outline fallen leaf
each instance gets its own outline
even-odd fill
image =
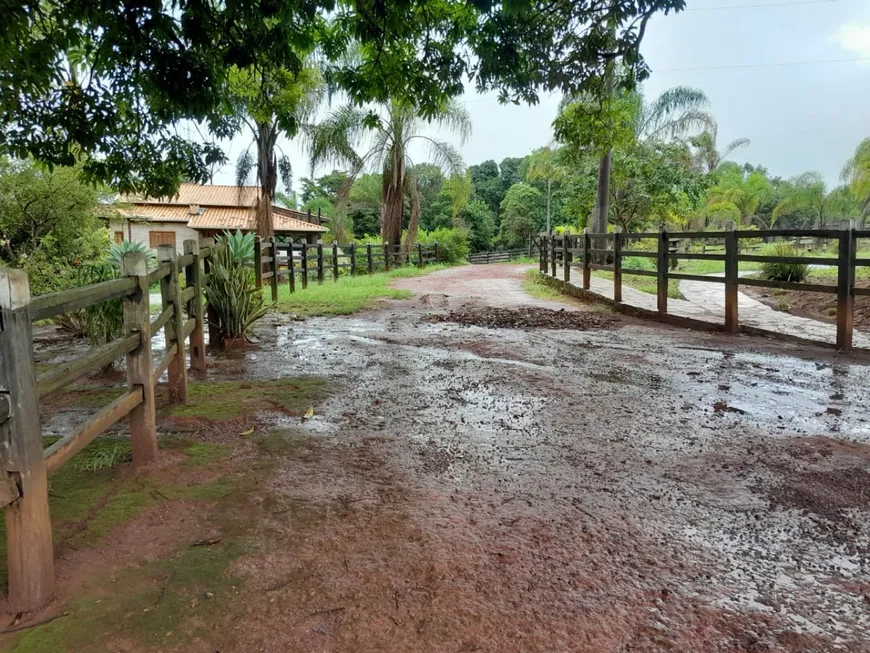
[[[309,407],[309,408],[303,416],[302,418],[302,422],[304,422],[309,419],[311,419],[314,415],[314,409],[313,407]]]
[[[254,432],[254,427],[240,433],[239,434],[240,437],[249,436]]]

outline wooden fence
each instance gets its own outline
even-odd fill
[[[528,248],[522,248],[520,249],[488,252],[482,252],[470,255],[467,262],[474,264],[505,263],[528,256]]]
[[[208,240],[201,245],[193,240],[184,242],[184,255],[178,256],[174,246],[160,246],[157,251],[158,267],[148,271],[145,253],[125,253],[119,279],[31,298],[27,274],[16,269],[0,269],[0,440],[0,504],[5,508],[10,604],[19,612],[42,606],[53,596],[54,567],[47,478],[90,442],[124,417],[129,416],[132,458],[136,468],[153,462],[157,453],[155,385],[166,371],[171,402],[186,403],[188,398],[186,356],[188,349],[192,369],[205,370],[204,307],[202,289],[205,282],[205,269],[215,246]],[[31,323],[119,299],[123,302],[123,334],[114,341],[90,349],[87,354],[36,377]],[[127,392],[97,412],[75,431],[44,449],[38,402],[87,375],[105,368],[118,358],[126,358]],[[152,319],[150,312],[149,287],[159,281],[162,311]],[[155,363],[152,357],[151,338],[162,330],[166,341],[165,351]],[[183,273],[184,288],[178,280]]]
[[[379,244],[358,245],[353,243],[341,245],[336,242],[331,244],[281,243],[274,238],[263,240],[257,237],[254,249],[257,287],[262,287],[267,281],[270,287],[272,301],[277,301],[279,284],[282,278],[287,281],[290,292],[296,292],[297,283],[305,290],[311,280],[323,283],[328,276],[337,282],[342,274],[358,275],[390,270],[403,265],[413,265],[421,268],[428,264],[439,262],[442,253],[437,242],[429,246],[418,244],[407,252],[399,245]]]
[[[852,346],[855,296],[870,295],[870,288],[855,288],[856,267],[870,266],[870,259],[856,258],[857,244],[860,239],[870,239],[870,231],[855,230],[852,221],[846,221],[837,229],[736,230],[732,225],[722,232],[675,232],[591,234],[587,232],[578,235],[546,236],[547,245],[541,249],[540,271],[558,279],[557,267],[561,266],[562,280],[570,283],[572,269],[581,269],[583,290],[589,291],[592,270],[610,271],[613,275],[613,302],[622,303],[622,275],[629,274],[654,277],[656,281],[657,312],[663,316],[668,315],[668,285],[670,280],[688,280],[723,285],[725,303],[722,328],[727,332],[735,333],[739,330],[738,291],[740,286],[751,286],[832,294],[837,294],[836,331],[836,348],[848,352]],[[739,276],[738,267],[740,262],[820,265],[837,267],[837,284],[825,284],[769,280]],[[776,256],[744,253],[756,249],[760,242],[778,240],[801,243],[821,243],[829,239],[838,243],[836,256]],[[681,273],[673,271],[678,260],[722,261],[724,265],[724,276],[716,276]],[[697,248],[680,246],[684,242],[706,242],[711,240],[722,243],[722,251],[688,251]],[[654,269],[624,268],[624,260],[630,257],[648,258],[655,262]],[[651,240],[655,241],[653,248],[643,248],[632,244]]]
[[[157,453],[155,385],[166,372],[170,401],[183,404],[188,402],[187,353],[193,370],[205,370],[205,328],[208,324],[210,344],[219,343],[219,319],[202,299],[216,247],[211,238],[200,243],[185,240],[181,257],[171,245],[157,247],[157,267],[149,271],[145,253],[125,253],[119,279],[31,298],[26,274],[20,270],[0,269],[0,455],[0,503],[6,514],[10,606],[21,612],[46,604],[54,592],[54,567],[47,478],[84,447],[122,418],[129,416],[133,465],[138,468],[153,462]],[[312,275],[322,284],[327,274],[337,281],[343,269],[351,274],[371,273],[405,264],[422,266],[440,259],[439,245],[418,246],[409,252],[390,245],[287,244],[257,239],[254,249],[256,286],[270,285],[273,302],[277,300],[279,279],[286,278],[293,293],[297,280],[306,288]],[[86,354],[37,378],[34,365],[32,323],[118,299],[123,303],[123,335],[109,343],[91,348]],[[103,369],[119,358],[126,358],[127,392],[97,412],[75,431],[44,449],[39,413],[39,401],[90,374]],[[162,308],[154,318],[150,315],[149,287],[159,282]],[[163,330],[166,347],[159,360],[153,361],[151,340]]]

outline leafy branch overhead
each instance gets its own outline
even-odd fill
[[[254,122],[268,117],[292,137],[299,129],[298,119],[257,107],[257,84],[239,84],[241,75],[269,81],[264,96],[285,103],[312,55],[321,60],[327,85],[344,92],[354,104],[395,101],[411,104],[424,119],[437,116],[447,99],[461,94],[467,77],[482,91],[496,90],[503,101],[536,102],[540,90],[596,94],[602,87],[606,63],[621,56],[629,71],[621,84],[629,87],[650,73],[637,51],[648,19],[656,12],[682,10],[685,0],[619,0],[604,7],[595,0],[503,0],[411,0],[401,3],[362,0],[354,3],[329,0],[255,0],[220,3],[154,2],[138,0],[102,6],[70,0],[30,0],[5,8],[0,34],[0,152],[21,158],[30,156],[53,165],[80,165],[88,178],[109,183],[120,191],[170,195],[180,180],[207,182],[212,167],[225,162],[225,155],[213,140],[199,138],[201,125],[216,139],[227,138],[240,128],[239,113],[227,99],[228,94],[241,98]],[[353,48],[360,56],[346,56]]]

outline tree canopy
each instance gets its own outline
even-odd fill
[[[326,82],[344,91],[354,104],[399,102],[412,105],[423,118],[437,115],[447,99],[463,93],[463,79],[470,78],[479,90],[497,90],[503,101],[537,102],[539,91],[594,92],[602,87],[606,63],[620,56],[629,71],[623,83],[628,87],[650,73],[638,51],[647,21],[656,12],[684,9],[685,0],[620,0],[603,8],[596,0],[487,0],[470,3],[463,0],[410,0],[398,3],[363,0],[353,3],[330,0],[232,0],[220,3],[154,2],[138,0],[96,5],[75,0],[29,0],[6,9],[0,31],[0,151],[21,158],[31,157],[55,165],[79,165],[88,178],[112,184],[119,191],[169,195],[181,180],[206,182],[211,166],[224,161],[224,153],[212,142],[184,135],[184,126],[204,125],[215,138],[228,137],[236,127],[226,100],[232,70],[252,70],[264,78],[279,70],[296,76],[314,52],[323,60]],[[347,57],[352,48],[360,57]]]

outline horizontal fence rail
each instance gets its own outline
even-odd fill
[[[6,512],[10,602],[19,612],[40,607],[51,599],[54,585],[54,566],[47,489],[48,476],[56,472],[77,453],[123,418],[129,418],[133,466],[141,467],[155,460],[157,454],[155,384],[166,371],[171,401],[187,402],[186,341],[190,342],[190,367],[205,370],[203,283],[214,245],[210,242],[184,241],[184,255],[178,256],[174,246],[160,246],[157,253],[158,265],[149,271],[145,252],[125,253],[118,279],[31,298],[26,274],[20,270],[0,269],[0,402],[0,438],[10,446],[0,454],[0,503]],[[32,322],[87,309],[107,302],[121,300],[124,332],[118,337],[36,378],[33,355]],[[38,402],[122,358],[126,359],[127,391],[91,416],[75,430],[44,449]],[[163,330],[167,349],[156,366],[152,360],[151,339]],[[155,320],[151,320],[149,286],[160,283],[161,309]]]
[[[296,292],[297,284],[306,289],[311,281],[323,283],[328,277],[337,282],[342,275],[371,274],[407,265],[420,267],[440,261],[444,252],[436,242],[431,245],[418,244],[409,248],[402,245],[376,244],[302,243],[282,243],[274,238],[261,240],[258,236],[255,247],[255,284],[260,289],[268,283],[273,303],[277,301],[280,281],[286,281],[291,293]]]
[[[43,606],[51,599],[54,586],[54,565],[47,490],[49,477],[81,450],[123,418],[128,418],[133,464],[137,469],[154,461],[157,455],[155,387],[165,377],[170,402],[184,404],[189,400],[187,359],[192,370],[206,370],[205,328],[213,345],[220,344],[222,326],[216,310],[204,301],[204,291],[222,248],[211,239],[184,241],[182,255],[171,244],[157,247],[157,265],[150,269],[144,252],[125,253],[118,279],[32,298],[24,271],[0,268],[0,439],[9,446],[0,448],[0,505],[6,512],[9,602],[19,612]],[[312,278],[322,284],[328,275],[337,282],[342,274],[369,274],[406,265],[424,266],[441,260],[443,252],[437,243],[428,246],[286,243],[255,238],[253,276],[257,289],[269,284],[273,301],[277,301],[279,282],[285,279],[294,293],[298,281],[304,289]],[[36,378],[31,323],[120,299],[123,316],[123,334]],[[122,358],[126,360],[127,392],[98,410],[73,432],[44,448],[38,402]],[[150,313],[150,288],[159,283],[161,304],[155,316]],[[162,332],[166,345],[155,362],[151,339]]]
[[[525,248],[521,249],[517,249],[500,251],[484,252],[469,255],[468,260],[470,264],[479,264],[502,263],[508,262],[528,256],[528,250]]]
[[[539,271],[555,279],[560,266],[563,282],[570,284],[572,269],[581,269],[583,291],[590,291],[592,271],[606,271],[613,274],[613,302],[622,303],[622,275],[627,274],[656,278],[656,311],[663,316],[668,314],[668,285],[670,280],[698,281],[724,286],[725,304],[722,329],[735,334],[739,329],[738,288],[744,286],[833,294],[837,295],[836,324],[836,348],[847,353],[853,346],[854,296],[870,296],[870,288],[855,288],[856,268],[870,266],[870,259],[856,259],[857,241],[870,238],[870,231],[855,230],[852,221],[844,221],[838,229],[736,230],[732,224],[723,232],[668,232],[622,233],[617,229],[607,234],[541,235]],[[741,277],[738,272],[740,262],[829,266],[837,269],[836,283],[826,284]],[[797,248],[812,247],[825,240],[836,241],[836,256],[781,256],[747,253],[765,246],[770,240],[787,242]],[[675,271],[679,260],[721,261],[724,267],[724,276],[681,273]],[[654,269],[640,269],[623,265],[628,257],[654,260]],[[686,251],[691,247],[701,247],[702,251]],[[688,245],[700,240],[699,245]]]

